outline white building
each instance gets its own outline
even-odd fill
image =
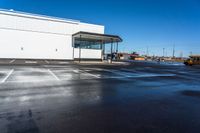
[[[115,42],[121,42],[122,40],[120,37],[112,35],[104,35],[104,26],[100,25],[91,24],[85,23],[78,21],[45,16],[20,12],[4,10],[0,10],[0,58],[4,58],[25,59],[45,59],[68,60],[72,60],[80,58],[83,59],[102,59],[102,55],[104,50],[104,44]]]

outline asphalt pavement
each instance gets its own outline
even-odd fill
[[[98,65],[92,64],[76,64],[69,62],[59,61],[61,62],[41,61],[21,61],[22,63],[15,63],[15,60],[6,60],[6,63],[0,65],[0,133],[200,133],[200,67],[189,67],[179,64],[163,64],[143,62],[135,62],[113,65],[108,65],[102,64]]]

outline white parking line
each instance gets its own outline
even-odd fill
[[[48,71],[55,79],[59,81],[60,80],[49,68]]]
[[[49,64],[49,61],[45,60],[46,63]]]
[[[59,62],[59,64],[69,64],[69,62]]]
[[[109,72],[110,72],[114,74],[122,76],[128,78],[132,76],[130,75],[129,75],[126,73],[120,72],[122,71],[114,70],[103,70]]]
[[[16,59],[12,60],[8,63],[13,63],[15,60]]]
[[[25,61],[26,64],[37,64],[37,61]]]
[[[4,83],[9,77],[13,72],[14,70],[13,68],[7,75],[1,82],[2,83]]]
[[[73,70],[73,72],[78,74],[79,73],[81,72],[78,70]]]
[[[50,68],[48,67],[53,68],[66,68],[66,66],[62,66],[52,65],[51,66],[47,65],[43,65],[43,67]]]
[[[56,69],[52,71],[57,72],[72,72],[73,70],[73,72],[77,70],[69,69],[62,69],[58,70],[60,69]]]
[[[100,78],[100,76],[93,74],[87,72],[83,70],[78,71],[80,72],[80,71],[91,76],[95,77],[96,78]]]

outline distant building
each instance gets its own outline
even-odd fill
[[[139,60],[140,61],[145,60],[145,57],[143,57],[138,54],[134,52],[134,53],[131,54],[127,53],[119,53],[118,56],[120,60]]]
[[[126,53],[118,53],[118,59],[121,60],[129,60],[130,58],[130,54]]]

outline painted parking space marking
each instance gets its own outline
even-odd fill
[[[16,61],[14,60],[16,59],[12,60],[9,62],[10,64]]]
[[[78,70],[73,70],[73,72],[78,74],[79,73],[81,72]]]
[[[65,69],[69,67],[65,66],[59,65],[60,66],[56,65],[41,65],[45,68],[64,68]]]
[[[79,72],[79,70],[69,69],[50,69],[54,72],[76,72],[74,73]]]
[[[80,70],[80,72],[82,72],[90,76],[97,78],[102,78],[100,76],[96,74],[92,74],[83,70]]]
[[[0,82],[2,83],[6,82],[6,81],[14,71],[14,69],[13,69],[11,70],[10,70],[8,74],[7,74],[5,78],[4,77],[2,81]]]
[[[69,62],[59,62],[59,64],[69,64]]]
[[[160,74],[152,73],[148,73],[134,72],[133,74],[133,71],[131,72],[132,71],[126,72],[115,70],[106,70],[113,73],[117,75],[120,75],[126,78],[143,78],[147,77],[145,78],[150,77],[171,77],[177,75],[175,74]]]
[[[37,61],[25,61],[26,64],[37,64]]]
[[[11,69],[0,70],[1,74],[0,81],[0,85],[1,83],[14,82],[18,83],[29,82],[33,83],[36,82],[47,82],[56,81],[54,82],[61,81],[65,81],[78,80],[83,79],[81,80],[88,79],[116,79],[135,78],[140,78],[159,77],[171,77],[177,75],[175,74],[167,74],[147,73],[139,72],[134,70],[124,69],[117,70],[115,69],[103,69],[99,68],[95,69],[85,68],[81,69],[75,68],[39,68],[35,67],[37,68],[20,68],[13,70],[15,69],[9,70]]]
[[[40,69],[40,71],[37,67],[36,70],[32,69],[27,69],[29,68],[22,70],[24,69],[19,68],[21,69],[16,68],[14,72],[9,77],[6,81],[5,83],[10,82],[23,82],[38,81],[51,80],[55,80],[55,78],[50,74],[49,73],[47,70],[47,68],[45,72],[44,69]]]
[[[46,63],[49,64],[49,61],[45,60]]]
[[[95,76],[95,72],[104,72],[102,71],[107,72],[111,73],[109,74],[102,73],[100,77],[99,75],[99,78],[107,79],[112,78],[143,78],[147,77],[145,78],[152,77],[171,77],[177,75],[175,74],[163,74],[149,73],[139,72],[135,70],[125,69],[121,68],[123,69],[118,70],[114,69],[92,69],[89,71],[86,72],[93,72]]]
[[[60,80],[49,68],[48,71],[55,79],[59,81]]]

